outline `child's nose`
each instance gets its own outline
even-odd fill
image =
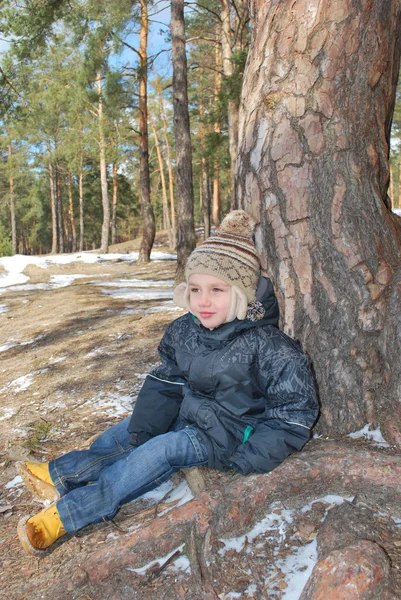
[[[208,293],[202,293],[200,301],[200,305],[202,306],[206,306],[210,305],[210,297]]]

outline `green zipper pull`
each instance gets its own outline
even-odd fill
[[[253,431],[253,427],[251,426],[247,426],[244,432],[243,437],[242,443],[245,444],[243,443],[247,442],[250,436]]]

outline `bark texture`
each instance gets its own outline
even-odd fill
[[[99,143],[99,159],[101,182],[101,191],[103,215],[101,238],[101,252],[108,253],[110,221],[110,209],[108,193],[107,176],[106,149],[106,142],[104,132],[103,101],[102,92],[101,75],[99,71],[96,82],[98,95],[98,121]]]
[[[401,291],[400,253],[401,241],[399,219],[390,212],[387,191],[389,180],[389,137],[399,65],[401,8],[398,0],[360,0],[301,0],[276,2],[259,0],[252,5],[253,35],[243,84],[236,183],[239,205],[247,210],[258,223],[257,240],[262,253],[262,264],[276,283],[285,331],[302,341],[312,360],[321,399],[320,429],[341,434],[359,428],[367,422],[380,422],[389,441],[401,443],[401,320],[399,306]]]
[[[143,233],[139,256],[139,263],[145,263],[150,261],[150,256],[154,241],[155,233],[155,222],[153,210],[151,203],[150,186],[149,154],[148,121],[147,92],[148,65],[147,60],[147,44],[149,25],[148,13],[146,0],[140,0],[141,16],[140,41],[139,55],[140,59],[139,92],[139,108],[140,154],[140,187],[141,209],[143,224]]]
[[[190,124],[188,106],[187,81],[187,65],[185,43],[184,4],[183,0],[171,0],[171,27],[173,71],[173,91],[174,125],[176,148],[176,181],[177,203],[177,281],[182,279],[187,258],[196,246],[193,209],[194,205],[192,171],[192,153],[190,135]]]

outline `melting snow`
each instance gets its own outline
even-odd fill
[[[35,376],[44,372],[48,371],[48,368],[44,368],[39,370],[20,377],[12,381],[5,386],[1,390],[0,388],[0,393],[6,391],[10,389],[14,392],[19,392],[25,390],[32,385]]]
[[[376,430],[371,429],[372,425],[370,423],[366,425],[360,430],[349,434],[348,433],[348,437],[354,438],[363,438],[367,440],[372,441],[376,446],[385,447],[390,447],[390,444],[386,442],[382,435],[379,426]]]
[[[3,313],[8,312],[9,309],[7,305],[1,304],[0,305],[0,314]]]
[[[124,261],[136,261],[138,258],[138,252],[127,254],[100,254],[88,252],[70,254],[62,254],[51,256],[33,256],[17,255],[10,257],[4,257],[0,258],[0,264],[6,271],[6,275],[0,275],[0,288],[23,284],[29,281],[29,277],[23,273],[25,269],[28,265],[34,265],[41,268],[46,268],[55,264],[68,264],[77,261],[88,263],[93,263],[114,260],[118,259]],[[169,260],[176,259],[176,255],[159,252],[152,252],[152,260]],[[67,285],[72,282],[66,283],[68,276],[59,275],[53,281],[54,283]],[[36,284],[39,286],[43,284]]]
[[[16,412],[16,409],[12,408],[0,408],[0,421],[2,420],[6,420],[13,416]]]
[[[127,567],[128,570],[136,573],[142,575],[146,573],[148,569],[149,569],[155,565],[162,565],[174,554],[179,551],[182,552],[184,548],[185,544],[183,544],[163,557],[153,560],[147,564],[140,568]],[[187,564],[185,561],[180,560],[178,564],[185,565],[185,569],[189,568],[189,560]],[[176,566],[177,561],[173,561],[171,565]]]
[[[115,298],[119,298],[127,300],[143,301],[150,300],[169,299],[173,299],[173,289],[157,290],[144,288],[137,290],[130,288],[120,288],[116,290],[110,290],[102,289],[102,294],[111,296]]]
[[[281,600],[298,600],[303,589],[317,561],[317,542],[315,538],[312,542],[297,549],[294,553],[289,555],[285,559],[277,561],[276,565],[285,575],[285,579],[287,586],[284,591],[280,595]]]
[[[247,533],[241,536],[233,538],[220,538],[220,541],[224,543],[225,547],[219,550],[219,554],[223,555],[229,550],[234,549],[238,552],[241,552],[245,545],[246,539],[251,542],[257,537],[270,531],[279,532],[281,539],[284,539],[287,524],[291,523],[293,518],[292,516],[293,512],[282,508],[279,514],[273,512],[265,517],[263,520],[258,523]],[[276,508],[278,504],[273,504],[272,509]]]

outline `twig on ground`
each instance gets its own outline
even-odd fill
[[[169,557],[161,566],[148,577],[147,582],[149,583],[154,579],[159,576],[164,569],[172,562],[181,555],[182,555],[182,551],[181,550],[177,550],[174,554]]]

